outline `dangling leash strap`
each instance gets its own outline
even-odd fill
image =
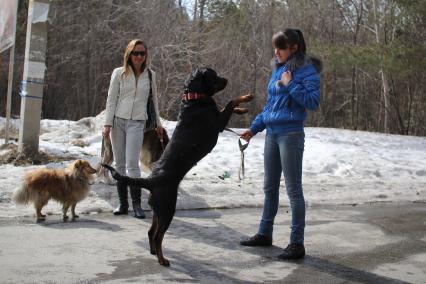
[[[101,153],[101,157],[104,157],[105,147],[104,137],[102,135]]]
[[[241,162],[238,175],[239,176],[239,180],[241,180],[245,178],[245,174],[244,157],[244,150],[248,147],[249,143],[249,142],[242,144],[241,139],[242,138],[239,138],[238,143],[241,155]],[[241,135],[229,128],[225,128],[225,130],[233,133],[239,136]]]
[[[244,150],[248,147],[249,143],[250,142],[248,142],[243,145],[241,142],[241,138],[240,137],[238,141],[241,155],[241,163],[239,171],[239,179],[241,180],[245,178],[245,174],[244,159]]]

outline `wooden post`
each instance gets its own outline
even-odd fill
[[[49,7],[49,0],[29,0],[27,30],[23,80],[21,88],[21,112],[20,116],[21,120],[19,138],[18,149],[20,153],[31,155],[38,153],[39,143],[40,124],[44,83],[44,78],[46,66],[45,62],[46,56],[47,34],[48,23],[47,18]]]

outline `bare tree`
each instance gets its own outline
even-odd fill
[[[57,0],[51,2],[48,39],[46,84],[42,118],[73,119],[96,115],[105,108],[106,97],[112,70],[121,65],[125,46],[132,38],[141,38],[148,44],[149,64],[156,73],[160,94],[161,115],[167,119],[176,120],[185,79],[192,70],[201,65],[210,66],[229,79],[228,87],[215,98],[221,106],[233,96],[249,92],[255,95],[248,115],[233,117],[231,126],[246,127],[262,109],[267,95],[267,85],[271,72],[271,60],[274,56],[271,41],[272,34],[287,27],[298,27],[304,32],[309,54],[318,55],[324,62],[325,67],[321,77],[321,109],[307,117],[306,126],[324,126],[415,135],[426,135],[426,101],[424,63],[426,38],[425,1],[374,0],[195,0],[187,11],[189,1],[159,0],[89,0]],[[22,73],[23,52],[25,44],[25,17],[18,17],[15,87],[13,94],[13,113],[19,113],[19,78],[16,74]],[[0,81],[5,82],[6,66],[1,64]],[[20,13],[26,16],[27,1],[20,3]],[[5,93],[4,84],[0,84],[0,92]]]

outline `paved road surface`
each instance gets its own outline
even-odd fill
[[[290,216],[286,207],[280,208],[274,235],[274,246],[270,248],[248,248],[239,246],[239,238],[256,232],[261,208],[243,209],[178,211],[165,237],[163,244],[165,256],[171,261],[171,268],[160,267],[155,257],[149,254],[147,234],[151,220],[138,220],[130,216],[114,216],[108,213],[92,215],[82,215],[77,222],[62,223],[58,215],[49,216],[44,224],[35,224],[33,218],[0,218],[0,283],[242,283],[426,283],[426,203],[384,204],[350,206],[331,206],[309,207],[307,213],[306,243],[307,255],[304,260],[295,262],[281,262],[275,258],[287,244],[289,236],[289,224]]]

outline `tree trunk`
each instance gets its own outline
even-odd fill
[[[381,67],[380,74],[381,72],[382,84],[383,92],[384,112],[384,130],[385,134],[390,132],[389,125],[390,107],[389,90],[390,90],[389,83],[387,76],[384,71]]]

